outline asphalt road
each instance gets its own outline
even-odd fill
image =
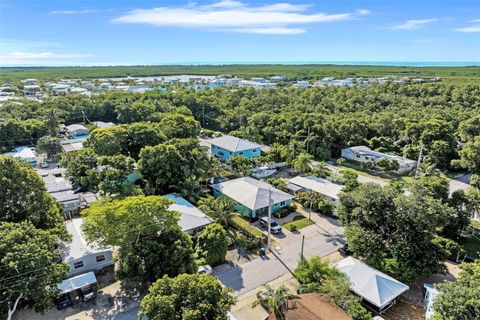
[[[223,266],[214,270],[214,274],[224,285],[233,289],[236,296],[245,293],[263,285],[289,272],[293,272],[300,258],[302,237],[298,236],[290,245],[282,247],[278,252],[272,248],[272,252],[268,253],[266,258],[258,258],[242,265],[228,266]],[[304,256],[308,258],[314,256],[325,256],[336,251],[342,243],[343,239],[342,235],[331,235],[316,225],[312,225],[301,229],[301,233],[305,235],[304,252]]]

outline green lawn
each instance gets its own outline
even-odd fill
[[[295,226],[297,230],[308,226],[313,224],[315,223],[308,219],[303,216],[296,216],[292,221],[284,224],[282,226],[286,229],[290,231],[292,231],[292,227]]]
[[[251,236],[256,237],[263,237],[263,233],[259,230],[256,228],[252,226],[245,220],[240,216],[238,215],[232,218],[234,224],[235,224],[238,229],[241,229],[250,234]]]
[[[460,240],[460,244],[464,247],[463,248],[467,253],[467,255],[473,258],[480,258],[480,222],[476,221],[472,221],[471,223],[471,227],[474,231],[474,232],[473,236],[470,232],[467,236],[461,237],[463,238]]]

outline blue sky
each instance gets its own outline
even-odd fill
[[[131,65],[185,63],[357,61],[459,61],[480,62],[480,0],[335,0],[221,1],[139,0],[135,1],[119,0],[0,0],[0,65]]]

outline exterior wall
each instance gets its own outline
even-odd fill
[[[242,156],[248,158],[253,158],[261,156],[261,152],[260,148],[256,149],[252,149],[238,152],[232,152],[214,145],[212,143],[210,151],[212,155],[217,157],[224,161],[226,161],[230,158],[234,156]]]
[[[268,209],[267,207],[255,210],[252,210],[248,208],[241,204],[237,203],[236,207],[235,205],[235,210],[236,210],[246,217],[251,218],[255,218],[260,215],[264,213],[268,213]],[[290,207],[292,204],[292,200],[290,199],[288,200],[287,200],[282,203],[277,203],[272,206],[272,213],[274,213],[278,211],[283,208]],[[225,196],[224,194],[219,191],[215,189],[213,191],[215,197]]]
[[[68,261],[64,261],[70,266],[70,270],[67,277],[70,277],[85,273],[92,271],[95,272],[99,271],[104,268],[114,264],[112,256],[112,250],[106,250],[104,251],[100,251],[98,252],[85,254],[83,257],[75,259]],[[74,265],[75,263],[82,261],[83,263],[83,267],[77,268],[75,270]],[[97,262],[96,257],[101,255],[105,255],[105,260],[101,261],[102,262]]]

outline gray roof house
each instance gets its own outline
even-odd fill
[[[179,224],[183,231],[187,232],[191,235],[195,235],[204,228],[204,227],[213,222],[213,220],[184,198],[179,196],[175,194],[168,194],[163,196],[175,203],[169,206],[168,210],[173,211],[181,213],[180,214]]]
[[[73,124],[65,127],[65,129],[67,133],[70,137],[73,137],[87,135],[89,134],[89,130],[84,126],[80,124]]]
[[[342,192],[343,186],[333,183],[325,179],[313,176],[308,176],[304,177],[298,176],[288,180],[287,188],[295,192],[304,191],[311,191],[319,194],[334,204],[338,204],[339,198],[340,193]]]
[[[225,161],[234,156],[241,156],[249,158],[257,157],[261,155],[261,149],[263,146],[254,142],[228,135],[225,135],[220,137],[212,139],[208,141],[211,146],[210,150],[212,155],[220,158]]]
[[[341,154],[342,157],[352,161],[363,163],[368,163],[366,162],[375,163],[378,159],[384,158],[397,161],[399,164],[399,168],[396,172],[400,174],[409,172],[414,169],[416,165],[416,161],[406,158],[395,155],[386,154],[384,153],[372,150],[368,147],[364,146],[357,146],[353,147],[347,148],[342,149]]]
[[[72,241],[69,243],[61,243],[62,255],[62,261],[70,266],[70,270],[68,276],[70,277],[89,272],[96,272],[102,269],[113,265],[112,250],[109,248],[103,248],[94,243],[88,243],[85,238],[81,226],[84,220],[81,218],[76,218],[66,222],[66,228],[68,232],[72,237]]]
[[[271,199],[272,213],[273,213],[285,207],[289,207],[295,197],[294,196],[277,189],[268,183],[249,177],[244,177],[227,181],[213,185],[214,196],[225,196],[237,202],[236,209],[245,215],[251,218],[254,218],[260,215],[268,213],[269,199]]]

